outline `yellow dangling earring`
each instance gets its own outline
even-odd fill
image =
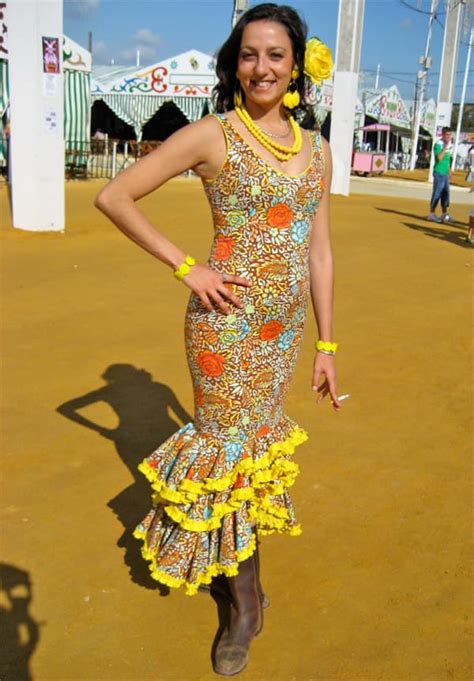
[[[289,84],[288,89],[283,98],[283,104],[286,108],[290,109],[294,109],[299,105],[301,100],[300,95],[298,91],[296,82],[299,77],[299,71],[298,66],[295,66],[291,73],[291,79]]]
[[[239,81],[238,80],[234,90],[234,109],[239,109],[242,105],[242,95]]]

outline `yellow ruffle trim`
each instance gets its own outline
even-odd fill
[[[297,464],[282,458],[282,455],[292,455],[296,447],[308,439],[308,433],[296,426],[284,441],[273,443],[262,457],[255,461],[250,457],[241,461],[229,474],[218,479],[207,478],[199,482],[186,479],[181,482],[179,489],[171,489],[160,479],[156,470],[145,460],[138,467],[151,483],[155,493],[153,497],[155,503],[162,503],[164,510],[168,516],[185,530],[199,532],[211,531],[220,527],[223,516],[239,509],[244,501],[252,501],[248,511],[250,519],[255,522],[261,535],[268,535],[276,531],[296,536],[302,533],[299,524],[289,525],[287,509],[276,506],[270,500],[269,496],[282,494],[286,488],[293,484],[299,471]],[[254,535],[248,547],[235,553],[235,562],[229,566],[216,563],[211,565],[192,582],[173,577],[158,567],[155,553],[149,548],[146,537],[147,532],[138,526],[132,536],[143,541],[142,552],[144,559],[150,562],[150,571],[153,578],[169,587],[178,588],[185,585],[186,595],[194,595],[202,584],[209,584],[219,573],[230,577],[238,574],[238,563],[244,561],[254,553],[256,544]],[[166,502],[174,504],[191,504],[201,495],[213,492],[221,492],[231,487],[236,481],[239,474],[244,474],[250,479],[250,486],[232,490],[229,499],[224,503],[214,503],[212,516],[205,520],[195,520],[188,518],[185,512],[173,505],[166,505]],[[281,482],[277,485],[270,482],[276,478]],[[261,497],[262,487],[266,493]]]
[[[230,473],[219,478],[206,478],[200,482],[184,478],[177,489],[171,488],[159,477],[159,473],[146,459],[138,466],[138,470],[144,474],[151,484],[152,488],[157,494],[156,501],[166,501],[176,504],[187,504],[195,502],[200,495],[215,492],[221,492],[233,487],[239,475],[244,475],[252,479],[252,486],[258,487],[275,478],[283,478],[281,486],[273,486],[272,493],[276,495],[282,493],[282,489],[293,484],[299,472],[299,467],[295,463],[282,459],[282,455],[292,455],[296,447],[308,439],[307,433],[299,427],[295,427],[286,439],[272,444],[264,455],[255,461],[250,457],[242,460],[234,467]],[[240,501],[237,494],[235,500]],[[235,492],[242,490],[234,490],[231,495]]]
[[[179,579],[171,576],[158,568],[155,556],[148,546],[146,539],[146,532],[142,532],[136,529],[134,533],[134,537],[143,540],[142,554],[144,558],[150,562],[150,570],[152,578],[172,588],[178,588],[184,585],[187,595],[195,595],[201,585],[211,583],[212,579],[220,574],[223,574],[228,577],[232,577],[238,575],[238,563],[243,561],[252,556],[256,548],[256,540],[255,535],[252,535],[249,546],[240,551],[236,551],[235,556],[236,562],[228,566],[217,563],[210,565],[205,572],[199,574],[195,582],[188,582],[184,579]]]

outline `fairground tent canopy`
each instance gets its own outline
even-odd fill
[[[90,136],[90,118],[91,100],[90,96],[91,53],[69,38],[64,36],[63,47],[64,93],[64,137],[69,148],[84,149],[89,142]]]
[[[91,54],[70,38],[64,35],[63,40],[64,105],[64,136],[67,144],[80,146],[88,143],[90,136],[90,88]],[[0,138],[4,137],[3,125],[2,120],[8,119],[8,110],[10,93],[9,89],[8,68],[8,50],[0,61]],[[29,83],[25,81],[25,87],[28,87]],[[0,148],[0,164],[2,154]]]
[[[411,118],[410,113],[396,86],[396,84],[390,87],[379,91],[369,90],[363,91],[361,94],[365,115],[374,118],[379,124],[389,124],[393,130],[411,130]]]
[[[94,67],[92,73],[92,102],[102,100],[117,116],[134,128],[137,140],[141,140],[143,127],[166,102],[173,102],[182,112],[191,123],[199,119],[209,106],[213,87],[216,82],[214,58],[197,50],[191,50],[144,68],[109,66]]]

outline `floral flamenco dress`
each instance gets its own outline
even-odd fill
[[[251,556],[255,549],[254,525],[262,535],[280,531],[295,535],[301,533],[288,491],[300,470],[291,458],[296,447],[308,437],[282,410],[295,364],[304,325],[309,288],[309,240],[312,220],[323,192],[323,156],[320,133],[309,132],[312,149],[310,165],[296,177],[277,171],[250,146],[223,115],[218,115],[227,141],[227,157],[216,178],[203,183],[213,213],[215,236],[208,265],[218,271],[250,279],[251,287],[232,287],[245,305],[227,316],[217,311],[207,312],[197,295],[191,294],[185,322],[186,351],[194,388],[195,419],[177,431],[138,466],[153,487],[153,507],[133,534],[143,541],[142,554],[150,563],[151,577],[171,587],[184,586],[190,596],[217,574],[237,575],[239,562]]]

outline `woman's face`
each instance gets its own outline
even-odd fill
[[[276,21],[260,20],[248,24],[244,29],[239,53],[236,76],[240,83],[247,104],[251,101],[264,108],[273,106],[280,101],[287,90],[294,64],[292,44],[285,27]]]

